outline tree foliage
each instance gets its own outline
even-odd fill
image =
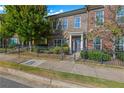
[[[5,6],[6,14],[4,20],[4,22],[3,27],[5,28],[4,32],[7,31],[10,37],[11,36],[15,34],[15,33],[18,34],[19,38],[22,41],[26,41],[24,40],[28,41],[34,39],[38,39],[47,38],[49,36],[50,32],[50,26],[49,22],[46,18],[47,14],[47,7],[45,6],[39,5],[41,6],[32,6],[34,5],[29,6],[25,5],[19,6],[15,5],[17,6]]]

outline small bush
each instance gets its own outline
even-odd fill
[[[88,51],[81,51],[80,54],[81,57],[85,59],[88,59]]]
[[[52,51],[54,52],[52,53],[59,54],[61,51],[61,47],[57,46],[55,47],[54,47]]]
[[[104,61],[108,61],[111,60],[111,56],[103,52],[99,51],[81,51],[81,54],[80,52],[81,57],[87,59],[97,61],[102,61],[100,60]]]
[[[64,47],[68,47],[68,45],[69,44],[65,43],[61,46]]]
[[[69,47],[63,47],[57,46],[48,50],[50,51],[50,52],[55,54],[59,54],[63,52],[67,54],[69,50]]]
[[[116,58],[124,62],[124,52],[121,52],[117,53],[116,57],[118,57]]]
[[[68,54],[69,50],[69,47],[65,46],[67,47],[63,47],[63,52],[67,54]]]

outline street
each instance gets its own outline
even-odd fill
[[[30,88],[27,86],[14,81],[1,77],[0,78],[0,88]]]

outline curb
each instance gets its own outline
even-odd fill
[[[32,74],[27,73],[22,71],[17,70],[8,68],[0,67],[0,72],[6,73],[9,74],[23,78],[34,82],[38,84],[40,87],[40,84],[44,84],[52,87],[57,87],[60,88],[58,87],[69,88],[81,88],[84,86],[76,85],[74,84],[61,81],[52,79],[39,76]]]

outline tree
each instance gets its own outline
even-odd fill
[[[123,29],[122,25],[119,24],[117,19],[117,15],[121,10],[122,7],[120,6],[111,6],[109,5],[104,7],[105,11],[108,11],[106,12],[105,13],[104,19],[105,19],[104,25],[100,25],[99,28],[94,27],[93,32],[94,30],[93,34],[91,30],[91,32],[87,34],[87,38],[90,39],[94,39],[92,38],[100,36],[98,37],[102,38],[104,38],[108,37],[106,38],[112,42],[112,49],[113,59],[117,58],[116,57],[116,50],[115,52],[116,48],[116,41],[118,38],[118,37],[122,36],[124,32],[123,33]],[[123,20],[124,20],[124,18],[120,19]]]
[[[119,37],[123,35],[124,31],[123,33],[123,29],[121,25],[120,23],[119,25],[119,22],[117,18],[117,15],[120,11],[121,13],[121,8],[123,7],[119,6],[115,6],[117,7],[113,6],[115,7],[111,6],[105,6],[107,7],[109,12],[109,16],[106,17],[106,20],[105,25],[106,29],[108,29],[111,33],[110,37],[111,35],[111,39],[113,47],[112,49],[113,53],[113,59],[117,58],[116,57],[116,41]],[[120,19],[123,20],[124,18]]]
[[[29,42],[29,47],[31,52],[32,46],[32,41],[36,39],[42,39],[47,38],[50,34],[50,26],[49,22],[46,18],[47,14],[47,7],[42,5],[38,6],[26,6],[28,5],[19,6],[15,5],[17,6],[5,6],[6,12],[6,16],[5,21],[8,25],[7,32],[11,28],[14,33],[18,34],[18,35],[20,42],[24,43],[24,41]]]
[[[1,17],[1,25],[0,36],[3,40],[3,43],[5,43],[1,45],[4,45],[5,51],[6,53],[7,51],[8,44],[9,38],[11,38],[14,34],[15,32],[13,28],[12,29],[12,24],[7,23],[5,20],[6,18],[6,20],[10,20],[9,17],[8,17],[4,14],[2,14]]]

